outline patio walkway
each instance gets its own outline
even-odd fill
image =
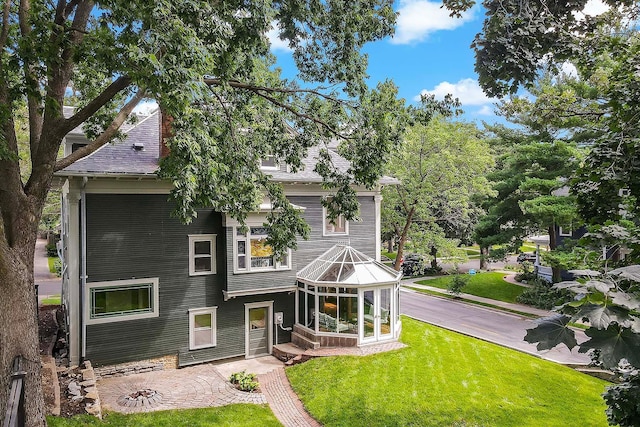
[[[220,406],[237,403],[268,404],[279,421],[286,427],[321,426],[306,411],[291,387],[284,371],[284,363],[272,356],[253,359],[242,359],[224,363],[208,363],[177,369],[171,369],[119,377],[101,379],[96,383],[103,409],[124,413],[134,413],[173,409],[182,409]],[[365,355],[394,350],[405,347],[402,343],[393,342],[356,348],[327,348],[310,351],[314,356]],[[229,374],[242,371],[258,374],[261,393],[248,393],[237,390],[228,381]],[[140,399],[126,397],[140,395]]]

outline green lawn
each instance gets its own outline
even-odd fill
[[[389,259],[394,260],[396,259],[397,254],[398,253],[394,252],[381,251],[381,255],[384,256],[388,257]]]
[[[287,374],[294,388],[311,414],[326,426],[483,426],[544,427],[563,426],[607,426],[604,403],[601,397],[607,383],[553,363],[403,317],[402,341],[409,347],[397,351],[363,357],[341,357],[319,358],[287,369]]]
[[[236,404],[221,407],[198,409],[161,411],[137,414],[125,415],[114,413],[107,414],[102,421],[92,416],[79,416],[69,419],[57,417],[47,417],[48,425],[52,427],[77,427],[84,426],[107,427],[176,427],[180,426],[199,427],[211,426],[222,427],[235,427],[240,425],[252,427],[275,426],[282,426],[267,405]]]
[[[59,295],[53,295],[46,298],[43,298],[40,303],[42,305],[60,305],[61,303],[61,296]]]
[[[55,260],[59,258],[57,257],[49,257],[47,258],[49,271],[53,274],[56,274],[55,264]]]
[[[468,284],[463,288],[462,292],[465,293],[511,303],[516,302],[516,297],[522,293],[525,289],[524,287],[507,282],[503,280],[504,273],[494,272],[487,272],[468,276],[469,280]],[[443,289],[447,289],[448,285],[452,279],[452,276],[444,276],[434,279],[417,281],[416,283],[426,285]]]

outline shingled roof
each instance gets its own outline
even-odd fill
[[[146,117],[141,117],[135,125],[126,127],[123,132],[125,136],[122,141],[116,141],[105,145],[92,154],[78,161],[56,174],[63,176],[107,176],[111,175],[154,176],[158,169],[160,146],[160,126],[161,116],[159,110]],[[319,156],[320,147],[310,147],[307,157],[302,160],[302,168],[296,173],[280,170],[266,171],[276,182],[322,182],[322,177],[313,170]],[[349,168],[349,162],[330,148],[329,153],[334,164],[338,170],[345,171]],[[388,177],[382,177],[379,184],[395,184],[399,182],[395,179]],[[77,128],[72,133],[77,134],[82,131]]]

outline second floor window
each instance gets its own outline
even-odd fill
[[[333,224],[328,216],[326,208],[323,208],[323,236],[336,235],[348,235],[348,221],[341,215],[334,219]]]
[[[266,227],[258,227],[252,226],[246,234],[238,227],[235,228],[235,271],[244,272],[283,269],[290,269],[290,251],[281,258],[276,258],[271,247],[266,242],[269,229]]]

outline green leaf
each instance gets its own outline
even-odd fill
[[[577,318],[587,318],[591,326],[597,329],[606,329],[612,322],[616,322],[619,324],[626,324],[629,320],[629,315],[628,310],[620,307],[592,304],[588,304],[583,306],[580,310],[574,317]]]
[[[605,368],[610,369],[615,368],[622,359],[626,359],[629,363],[636,367],[640,367],[640,335],[635,333],[630,328],[624,328],[614,322],[606,329],[599,330],[594,328],[589,328],[584,332],[591,338],[580,345],[579,353],[585,353],[592,349],[599,349],[600,353],[599,358]]]
[[[585,283],[586,288],[593,288],[602,293],[605,294],[610,290],[614,288],[615,286],[611,283],[601,281],[597,280],[590,280]]]
[[[571,318],[564,315],[557,314],[546,318],[539,319],[536,327],[531,329],[527,329],[527,333],[524,339],[530,343],[538,343],[536,348],[539,350],[547,350],[553,348],[562,343],[571,349],[577,345],[574,331],[567,326]]]
[[[557,283],[553,285],[554,288],[559,289],[567,289],[575,293],[585,293],[589,290],[583,284],[576,281],[565,281],[563,282]]]
[[[626,308],[630,310],[636,310],[640,308],[640,300],[626,293],[621,291],[611,292],[609,295],[615,304]]]

